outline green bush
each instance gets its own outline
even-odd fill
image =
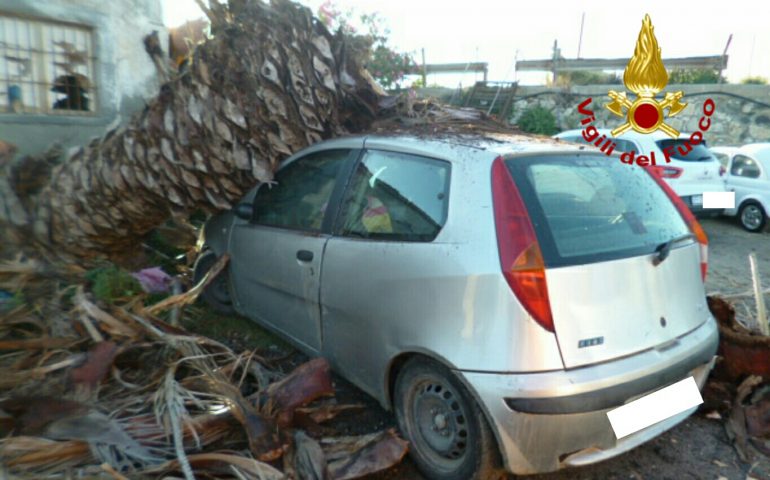
[[[539,105],[535,105],[524,110],[518,120],[517,125],[523,132],[547,135],[553,135],[559,131],[556,123],[556,119],[552,112],[545,108]]]
[[[112,303],[115,299],[132,296],[142,292],[139,282],[135,279],[127,272],[113,265],[92,269],[86,274],[86,278],[91,282],[91,289],[96,299],[100,300],[107,303]]]
[[[725,81],[724,77],[721,77],[718,71],[710,69],[690,69],[686,70],[680,69],[676,69],[669,72],[669,84],[716,84]]]
[[[742,85],[743,84],[747,84],[766,85],[768,84],[768,80],[766,78],[758,76],[754,76],[752,77],[747,77],[741,80]]]

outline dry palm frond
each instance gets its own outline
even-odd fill
[[[161,456],[168,453],[160,448],[144,446],[127,433],[120,421],[108,417],[100,412],[93,410],[84,415],[64,418],[53,422],[46,427],[44,434],[47,438],[86,441],[94,457],[102,463],[106,463],[113,466],[119,471],[131,471],[138,467],[159,464],[165,459]]]
[[[138,334],[137,330],[116,318],[100,308],[94,303],[87,299],[82,285],[77,288],[75,296],[75,304],[82,316],[95,321],[108,333],[112,336],[124,336],[130,338],[136,338]]]
[[[177,367],[176,363],[167,369],[164,383],[153,396],[153,409],[158,423],[163,426],[167,434],[172,436],[175,454],[186,480],[194,480],[195,478],[184,448],[184,436],[183,429],[189,429],[199,446],[198,436],[186,406],[187,403],[196,404],[199,408],[204,409],[202,402],[191,392],[180,385],[175,378]]]
[[[408,443],[397,436],[393,429],[355,437],[342,437],[330,439],[323,439],[321,443],[323,449],[329,462],[329,468],[332,478],[341,480],[357,478],[388,468],[393,465],[399,463],[406,453]]]
[[[763,335],[770,336],[770,327],[766,312],[766,306],[762,290],[760,277],[757,265],[756,253],[752,251],[749,255],[750,269],[752,278],[752,282],[756,307],[756,314],[755,321],[757,330]]]
[[[320,445],[317,441],[301,431],[297,431],[294,435],[295,449],[292,465],[293,469],[296,473],[298,478],[317,479],[319,480],[329,478],[330,474],[328,469],[326,457]]]
[[[41,474],[60,471],[95,461],[87,442],[75,440],[59,441],[36,437],[24,436],[17,436],[0,439],[0,458],[3,464],[14,471],[23,472],[27,474]]]
[[[306,416],[316,423],[322,423],[333,419],[344,412],[365,410],[365,406],[362,404],[345,404],[341,405],[334,403],[329,403],[311,407],[301,407],[296,410],[297,413]]]
[[[79,339],[73,338],[55,338],[39,337],[39,338],[7,340],[0,340],[0,350],[44,350],[54,348],[66,348],[71,346],[79,341]]]
[[[238,355],[229,363],[222,365],[218,371],[231,381],[240,369],[240,375],[236,385],[241,388],[249,375],[256,380],[258,391],[263,391],[272,383],[281,379],[285,375],[265,367],[266,360],[256,354],[256,351],[247,351]]]
[[[196,285],[185,293],[171,296],[143,310],[145,314],[153,315],[165,310],[178,306],[187,305],[193,303],[204,290],[223,270],[229,260],[229,255],[223,254],[206,274],[202,280]]]
[[[223,410],[231,414],[242,426],[247,435],[250,449],[253,455],[261,460],[270,461],[280,457],[284,450],[278,443],[274,435],[274,427],[271,422],[260,414],[254,406],[245,399],[237,387],[221,379],[207,377],[206,381],[208,389],[222,402]]]
[[[49,374],[81,363],[86,358],[85,354],[79,353],[69,355],[69,356],[62,360],[31,369],[7,372],[0,376],[0,389],[6,389],[16,387],[29,381],[33,381],[40,379]]]
[[[243,453],[223,452],[190,454],[187,458],[189,464],[199,470],[206,472],[218,473],[226,472],[240,474],[244,478],[251,480],[278,480],[286,478],[281,472],[268,464],[248,457]],[[182,467],[177,458],[158,467],[145,471],[145,473],[156,473],[175,470]]]
[[[0,288],[14,291],[23,288],[30,280],[44,273],[43,264],[37,260],[25,257],[20,253],[13,259],[0,261]]]

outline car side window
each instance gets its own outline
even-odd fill
[[[447,218],[450,166],[448,162],[415,155],[368,149],[355,171],[341,206],[341,228],[339,233],[344,236],[398,241],[429,242],[437,237]]]
[[[749,157],[742,155],[736,155],[733,159],[730,171],[731,175],[732,175],[750,178],[757,178],[760,176],[761,172],[760,168],[755,160]]]
[[[261,225],[314,232],[320,231],[330,198],[340,169],[349,156],[351,150],[329,150],[310,154],[294,161],[275,173],[274,184],[263,184],[258,190],[254,200],[254,214],[252,222]]]

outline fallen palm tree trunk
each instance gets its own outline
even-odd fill
[[[405,96],[390,97],[374,82],[363,65],[368,53],[368,40],[339,32],[333,34],[304,7],[287,0],[273,0],[268,4],[259,0],[233,1],[226,5],[211,0],[207,12],[211,21],[212,37],[194,49],[187,69],[163,85],[157,97],[124,126],[85,146],[57,165],[46,159],[30,159],[12,164],[5,178],[0,174],[0,225],[5,238],[3,249],[41,246],[51,255],[86,260],[101,256],[126,259],[135,252],[145,234],[171,216],[184,217],[195,210],[216,211],[230,208],[255,182],[271,180],[274,169],[289,155],[320,140],[369,130],[388,121],[403,128],[444,123],[485,125],[493,130],[506,130],[502,125],[486,120],[480,112],[451,109],[428,102],[415,102]],[[147,51],[156,59],[160,55],[157,44]],[[18,179],[35,178],[33,186]]]
[[[136,240],[174,213],[186,214],[197,208],[215,210],[226,209],[258,180],[270,180],[274,169],[285,156],[321,139],[346,133],[346,125],[355,128],[366,127],[374,117],[380,94],[356,60],[361,54],[345,36],[332,36],[321,23],[315,22],[308,9],[285,0],[267,4],[260,1],[234,2],[227,6],[218,4],[212,14],[213,37],[195,50],[189,70],[163,86],[158,96],[128,124],[83,148],[52,170],[49,180],[34,197],[20,202],[24,209],[23,216],[16,207],[12,224],[27,229],[40,243],[83,257],[102,254],[115,255],[135,250]],[[10,200],[15,192],[4,189],[3,197]]]

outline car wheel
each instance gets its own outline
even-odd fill
[[[218,312],[228,314],[234,312],[231,299],[227,268],[227,266],[204,290],[200,295],[204,302]],[[198,258],[195,263],[193,273],[193,282],[196,284],[200,282],[218,259],[217,255],[212,251],[206,249]]]
[[[742,227],[747,231],[756,233],[761,232],[765,225],[767,220],[767,214],[759,203],[755,202],[748,202],[741,206],[739,214],[739,219]]]
[[[500,467],[499,453],[495,439],[485,418],[479,407],[460,382],[447,368],[435,362],[422,358],[413,358],[404,365],[396,380],[394,395],[394,407],[400,430],[410,443],[409,454],[426,478],[434,480],[490,479],[503,477],[503,473]]]

